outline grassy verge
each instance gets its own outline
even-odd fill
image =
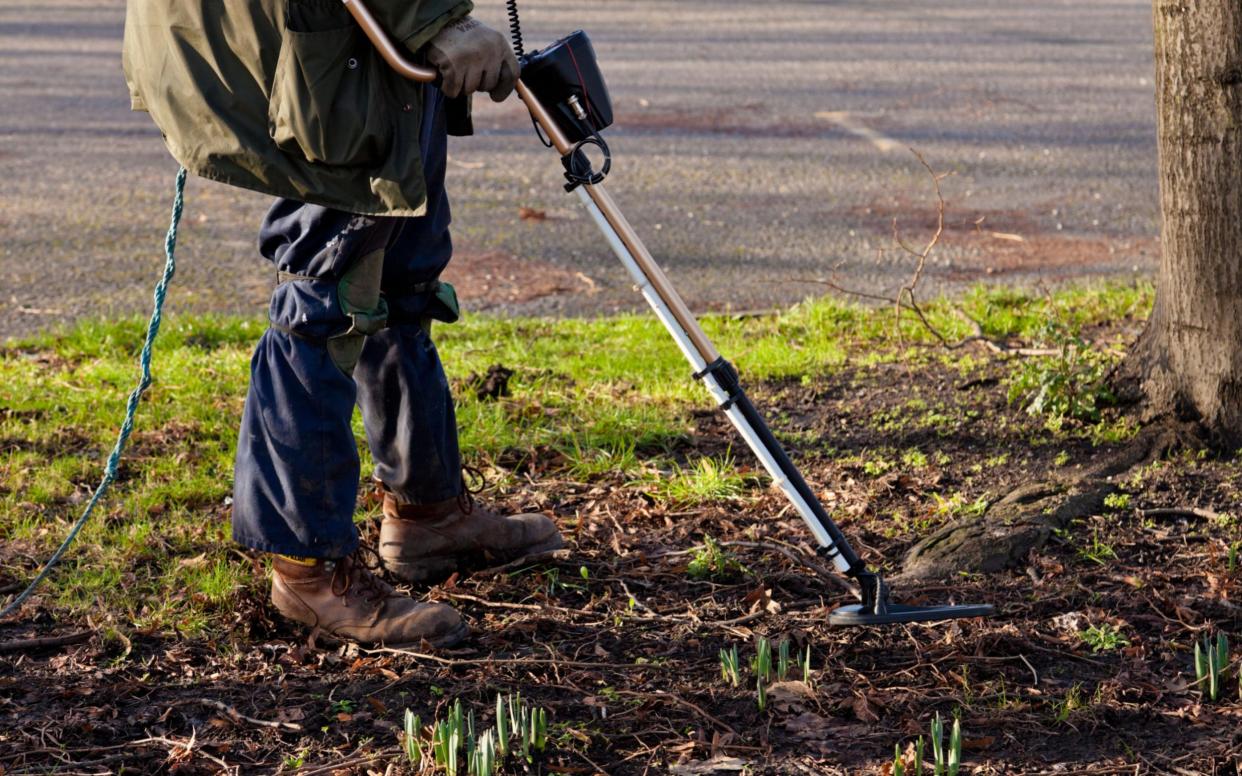
[[[259,320],[201,317],[169,319],[155,350],[155,384],[144,401],[118,483],[40,598],[44,603],[75,613],[93,612],[120,629],[196,634],[231,630],[239,596],[262,593],[260,569],[229,543],[228,521],[233,451],[252,347],[265,326]],[[463,376],[499,363],[515,369],[511,396],[501,401],[477,400],[469,390],[458,390],[458,415],[466,457],[489,468],[500,484],[533,460],[548,461],[560,476],[586,481],[599,477],[647,491],[656,502],[675,503],[735,498],[757,483],[734,472],[732,456],[690,461],[679,453],[693,427],[693,412],[710,406],[666,335],[651,317],[628,315],[591,320],[498,319],[479,316],[437,330],[437,340],[450,375]],[[11,343],[0,350],[0,573],[8,581],[25,579],[65,533],[97,481],[134,377],[143,321],[87,322],[67,332]],[[703,325],[751,384],[798,382],[808,385],[844,366],[944,361],[969,374],[991,359],[980,350],[936,350],[934,337],[909,317],[895,327],[893,312],[821,298],[766,317],[708,317]],[[1118,321],[1145,316],[1152,297],[1148,287],[1095,285],[1043,296],[1003,289],[976,289],[958,300],[932,302],[927,309],[930,320],[951,339],[974,333],[973,319],[987,336],[1038,344],[1087,330],[1108,340]],[[1055,433],[1080,433],[1072,423]]]

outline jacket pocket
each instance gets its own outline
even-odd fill
[[[378,59],[351,21],[348,26],[329,30],[302,31],[286,28],[282,35],[282,46],[274,78],[269,105],[269,128],[271,136],[281,150],[322,164],[359,167],[377,167],[388,155],[395,134],[382,90]]]

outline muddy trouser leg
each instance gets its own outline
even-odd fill
[[[402,502],[431,503],[458,496],[461,489],[461,469],[453,401],[438,352],[430,337],[429,317],[445,313],[432,284],[450,260],[452,249],[449,233],[450,209],[444,190],[446,135],[441,96],[433,87],[424,91],[424,111],[420,144],[428,195],[426,213],[423,217],[402,219],[394,230],[387,249],[382,288],[389,310],[389,327],[368,339],[355,373],[358,384],[358,399],[374,464],[375,474]]]
[[[233,539],[253,549],[303,557],[340,558],[355,550],[358,540],[353,521],[360,468],[351,422],[357,394],[353,371],[367,334],[382,328],[387,314],[379,292],[385,250],[399,219],[364,217],[289,200],[278,200],[267,214],[260,235],[260,252],[274,263],[279,273],[269,312],[270,327],[262,336],[251,363],[251,379],[243,413],[235,465]]]
[[[432,503],[455,497],[461,492],[461,470],[453,400],[436,348],[425,329],[418,323],[396,323],[368,340],[359,364],[359,402],[362,407],[368,442],[375,462],[375,476],[403,502]]]

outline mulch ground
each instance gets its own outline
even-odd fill
[[[1202,636],[1225,630],[1239,643],[1241,573],[1227,549],[1240,539],[1236,520],[1147,511],[1191,507],[1236,513],[1242,474],[1234,461],[1185,455],[1148,468],[1127,484],[1130,504],[1084,519],[1013,571],[897,588],[903,602],[988,602],[999,610],[991,619],[867,629],[830,628],[826,615],[851,597],[810,551],[806,531],[775,493],[757,487],[735,501],[680,508],[664,506],[615,477],[570,482],[556,453],[536,449],[492,465],[517,464],[522,486],[496,499],[506,506],[553,512],[571,540],[569,558],[457,578],[421,594],[459,606],[476,630],[464,648],[426,656],[317,644],[273,614],[260,587],[244,592],[231,629],[212,641],[138,632],[108,638],[88,620],[64,621],[52,610],[30,607],[24,620],[0,630],[0,772],[31,773],[402,773],[397,734],[406,707],[430,720],[460,697],[489,725],[496,692],[516,692],[550,711],[549,749],[528,770],[546,773],[886,774],[895,749],[926,733],[933,715],[960,715],[965,774],[1242,774],[1242,705],[1233,673],[1222,701],[1208,703],[1194,684],[1192,646]],[[865,557],[893,571],[915,537],[959,516],[936,500],[995,498],[1056,468],[1083,465],[1111,449],[1040,432],[1038,421],[1007,405],[997,370],[964,377],[948,368],[851,367],[821,381],[760,386],[758,393],[828,507]],[[749,672],[738,689],[721,680],[718,651],[737,643],[745,663],[759,635],[811,648],[814,681],[776,686],[760,712]],[[712,534],[745,569],[714,579],[691,579],[686,568],[704,534]],[[702,413],[679,455],[723,454],[735,438],[714,414]],[[1109,624],[1126,642],[1096,653],[1078,634]],[[15,640],[80,633],[78,644],[14,645]],[[900,455],[913,447],[927,454],[926,465],[902,464]]]

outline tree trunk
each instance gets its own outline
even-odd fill
[[[1123,393],[1145,400],[1147,420],[1170,416],[1198,422],[1221,443],[1236,446],[1242,441],[1242,3],[1237,0],[1154,0],[1154,12],[1160,185],[1163,220],[1162,253],[1155,305],[1147,326],[1118,375]]]

